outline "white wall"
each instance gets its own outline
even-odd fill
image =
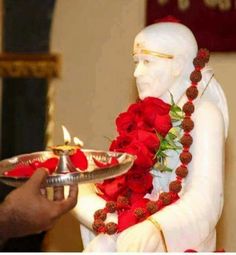
[[[134,35],[143,27],[144,17],[144,1],[136,0],[121,0],[117,1],[105,0],[73,0],[67,1],[59,0],[57,4],[53,27],[51,45],[52,51],[59,52],[63,55],[62,64],[63,68],[62,79],[53,81],[53,85],[57,86],[55,122],[56,120],[55,136],[54,143],[59,143],[62,139],[62,133],[60,125],[63,124],[68,128],[72,135],[78,135],[85,143],[85,148],[95,148],[106,149],[109,143],[104,136],[113,138],[115,134],[114,125],[115,115],[125,109],[129,102],[133,101],[136,92],[132,75],[133,68],[132,57],[132,47]]]
[[[226,145],[226,155],[225,178],[225,202],[223,212],[218,228],[218,248],[225,248],[226,251],[236,251],[236,234],[235,230],[236,222],[236,205],[235,201],[236,189],[236,138],[235,134],[236,126],[235,110],[236,106],[235,93],[236,92],[234,75],[236,74],[236,53],[219,53],[211,55],[211,62],[210,62],[214,69],[216,78],[219,80],[225,92],[228,102],[230,118],[229,134]]]

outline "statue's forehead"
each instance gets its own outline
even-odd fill
[[[166,47],[162,47],[156,40],[151,40],[144,37],[138,36],[140,37],[136,37],[134,44],[133,55],[140,54],[145,54],[163,58],[173,59],[174,57],[173,55],[169,53]]]
[[[143,48],[152,50],[156,50],[158,51],[163,50],[163,46],[161,45],[160,38],[156,35],[150,35],[145,33],[141,33],[136,36],[134,43],[134,48],[139,49]]]

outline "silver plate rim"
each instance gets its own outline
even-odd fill
[[[88,159],[90,157],[106,157],[104,158],[116,157],[120,163],[118,165],[104,168],[99,168],[95,167],[92,171],[81,171],[77,168],[78,172],[74,173],[60,174],[53,174],[48,176],[44,185],[45,187],[61,186],[77,184],[88,183],[100,182],[104,180],[116,177],[125,173],[132,167],[136,156],[127,153],[107,151],[100,150],[82,149]],[[39,152],[28,153],[19,155],[0,161],[0,181],[7,185],[15,187],[19,187],[29,179],[28,177],[12,177],[4,176],[3,172],[7,171],[7,169],[13,167],[22,162],[23,158],[27,162],[29,162],[38,158],[48,158],[52,156],[57,157],[52,151],[37,151]],[[90,159],[87,160],[90,161]]]

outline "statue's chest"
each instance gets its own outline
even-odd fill
[[[170,182],[176,178],[175,170],[179,164],[179,153],[181,152],[177,151],[170,150],[168,151],[167,152],[168,156],[165,163],[166,165],[169,169],[173,169],[172,172],[168,171],[162,171],[155,169],[154,168],[151,172],[153,176],[153,185],[155,190],[160,191],[168,191],[168,187]]]
[[[179,156],[182,150],[182,146],[179,141],[183,133],[182,129],[178,128],[174,133],[178,136],[174,140],[174,146],[179,147],[179,149],[174,149],[164,150],[164,152],[166,156],[164,160],[158,160],[158,163],[154,165],[154,168],[152,168],[151,173],[153,177],[153,189],[151,193],[152,194],[147,194],[146,197],[147,198],[151,200],[157,200],[160,193],[164,191],[164,192],[168,192],[169,190],[169,183],[177,178],[176,177],[175,171],[178,166],[179,166],[180,162]]]

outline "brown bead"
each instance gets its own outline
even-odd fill
[[[197,57],[195,57],[193,61],[193,65],[196,67],[198,67],[203,68],[205,65],[205,60],[201,58]]]
[[[182,125],[183,130],[186,132],[190,132],[194,127],[194,122],[189,118],[184,118],[184,120],[183,120],[181,125]]]
[[[209,62],[210,54],[209,50],[208,50],[204,48],[200,49],[199,50],[197,56],[197,57],[202,59],[206,62],[205,63]]]
[[[147,210],[150,214],[153,214],[158,211],[158,207],[157,203],[153,201],[149,201],[146,206]]]
[[[187,167],[183,166],[179,166],[175,171],[176,175],[183,178],[187,176],[188,175],[188,171]]]
[[[145,216],[145,210],[142,208],[136,208],[134,211],[134,215],[135,215],[137,219],[143,219]]]
[[[195,83],[199,82],[202,78],[201,72],[196,70],[195,70],[191,73],[190,78],[190,80]]]
[[[192,137],[188,134],[185,134],[181,137],[180,142],[184,147],[190,147],[193,141]]]
[[[101,209],[97,210],[94,214],[94,219],[97,220],[95,219],[100,219],[104,221],[106,219],[107,215],[104,211],[103,209]]]
[[[112,222],[110,222],[106,224],[106,233],[110,235],[115,234],[117,232],[118,228],[117,224]]]
[[[171,202],[171,194],[167,192],[164,192],[160,194],[159,199],[162,200],[164,206],[169,205]]]
[[[101,219],[97,219],[93,222],[92,227],[95,232],[99,232],[99,230],[102,230],[100,229],[105,228],[105,224]]]
[[[191,162],[192,158],[192,154],[189,152],[182,152],[179,157],[180,157],[180,159],[183,164],[187,164]]]
[[[176,170],[176,175],[180,177],[185,178],[186,177],[188,173],[188,169],[187,168],[183,166],[179,166]]]
[[[176,180],[177,181],[172,181],[169,185],[169,190],[175,193],[179,193],[181,191],[182,187],[181,182]]]
[[[194,106],[192,102],[188,102],[186,103],[185,103],[183,107],[183,112],[184,110],[185,114],[189,115],[193,113],[194,111]]]
[[[116,202],[112,201],[108,201],[106,204],[106,209],[107,209],[109,213],[114,213],[117,209],[117,207]]]
[[[189,100],[193,100],[197,98],[198,94],[198,90],[196,86],[191,86],[186,90],[186,94]]]

